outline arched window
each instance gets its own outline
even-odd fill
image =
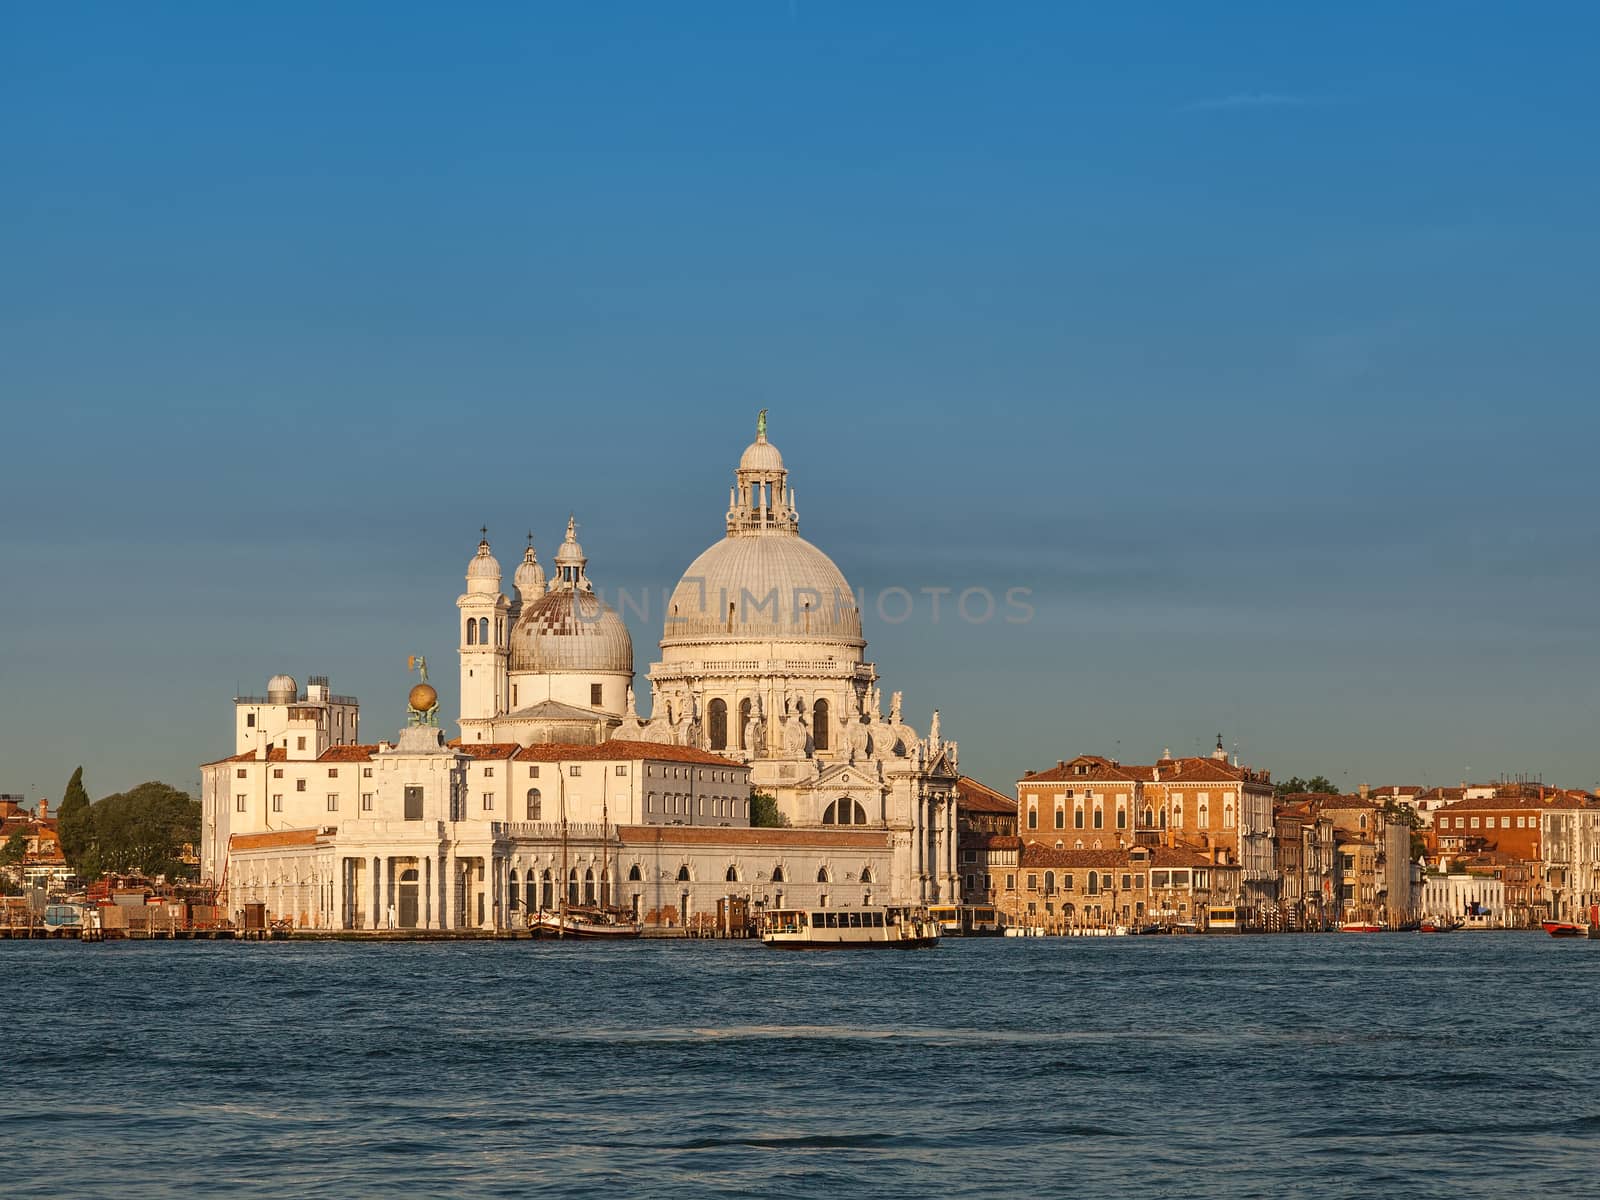
[[[1197,828],[1202,829],[1208,828],[1208,805],[1204,803],[1200,803],[1197,808]]]
[[[1127,826],[1127,811],[1126,807],[1123,803],[1119,802],[1117,807],[1116,820],[1117,824],[1116,827],[1120,830],[1125,830]]]
[[[689,869],[686,864],[680,867],[676,877],[678,882],[690,882],[690,876]]]
[[[829,749],[829,705],[826,699],[818,698],[813,707],[813,729],[812,734],[814,750],[825,751]]]
[[[580,896],[579,887],[579,878],[577,868],[570,868],[567,891],[568,895],[567,904],[578,905]]]
[[[820,884],[827,884],[829,880],[827,868],[825,867],[819,868],[817,875],[816,882]]]
[[[554,879],[551,869],[547,868],[542,871],[541,882],[541,888],[542,892],[541,907],[547,910],[554,907]]]
[[[747,749],[746,742],[746,727],[751,719],[752,709],[752,701],[747,698],[739,703],[738,714],[737,745],[739,749]]]
[[[1098,894],[1098,877],[1095,871],[1091,871],[1087,873],[1087,887],[1089,896]]]
[[[529,868],[526,873],[524,886],[525,892],[525,908],[531,910],[537,907],[538,900],[536,879],[533,869]]]
[[[783,883],[785,880],[783,869],[781,865],[776,865],[773,870],[771,882],[776,883]]]
[[[595,877],[593,869],[586,869],[584,875],[584,903],[593,905],[596,901]]]
[[[1166,809],[1164,806],[1159,813],[1159,822],[1160,828],[1165,829],[1167,826],[1167,814]]]
[[[1075,807],[1074,812],[1074,829],[1084,829],[1085,817],[1083,805],[1080,801]]]
[[[526,820],[530,822],[537,822],[542,820],[542,801],[540,789],[535,788],[527,790],[526,799]]]
[[[487,645],[490,641],[489,634],[489,622],[487,617],[479,619],[479,643]]]
[[[508,905],[509,911],[515,911],[519,904],[519,872],[514,867],[509,874]]]
[[[1044,890],[1047,895],[1052,895],[1055,891],[1055,873],[1052,871],[1046,871],[1044,875]]]
[[[1104,817],[1103,806],[1100,802],[1096,802],[1093,811],[1092,828],[1101,830],[1104,826]]]
[[[1146,828],[1153,828],[1155,824],[1154,810],[1148,804],[1144,810],[1143,819],[1143,826]]]
[[[720,698],[711,699],[708,709],[708,717],[710,748],[714,750],[725,750],[728,744],[728,711],[726,702]]]
[[[735,865],[730,865],[727,869],[725,876],[725,881],[732,883],[738,882],[738,875]]]
[[[477,641],[477,623],[475,619],[468,618],[466,628],[466,643],[469,645],[475,645]]]
[[[1235,824],[1235,812],[1232,803],[1225,805],[1224,814],[1224,828],[1233,828]]]
[[[630,869],[628,877],[629,882],[642,882],[642,877],[640,867],[635,863]]]
[[[870,868],[863,868],[860,877],[860,882],[864,885],[871,885],[872,879]]]
[[[863,825],[867,824],[867,814],[863,806],[848,798],[839,798],[824,811],[822,824]]]
[[[1183,808],[1181,799],[1173,799],[1171,807],[1171,825],[1175,828],[1181,828],[1183,824]]]

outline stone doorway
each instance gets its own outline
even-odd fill
[[[420,891],[419,872],[414,867],[402,871],[399,882],[398,905],[398,924],[401,929],[418,929],[420,912]]]

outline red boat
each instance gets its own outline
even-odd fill
[[[1458,920],[1450,920],[1429,918],[1421,921],[1419,928],[1420,932],[1429,934],[1453,932],[1462,928],[1462,922]]]
[[[1340,924],[1339,931],[1343,933],[1378,933],[1382,931],[1380,925],[1375,922],[1360,920],[1351,920]]]
[[[1543,921],[1542,927],[1550,936],[1558,938],[1582,938],[1587,936],[1587,930],[1585,926],[1574,922],[1560,921]]]

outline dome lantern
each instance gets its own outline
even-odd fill
[[[525,606],[536,602],[546,594],[546,579],[543,568],[538,560],[530,531],[523,560],[518,566],[514,574],[513,583],[521,603]]]
[[[792,533],[798,532],[798,522],[788,493],[787,474],[781,453],[766,438],[766,409],[759,413],[757,439],[747,447],[741,456],[727,520],[728,532],[773,530]]]

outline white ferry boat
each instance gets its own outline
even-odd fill
[[[878,948],[912,949],[938,946],[939,926],[926,909],[914,906],[888,906],[841,909],[779,909],[766,912],[760,920],[761,941],[768,947],[793,949]]]

